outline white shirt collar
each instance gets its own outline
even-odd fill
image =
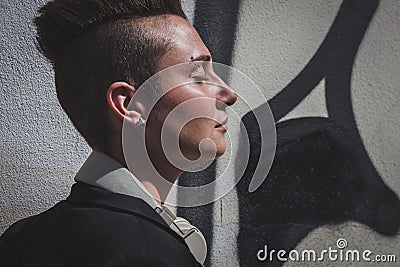
[[[142,199],[154,209],[159,206],[148,191],[138,179],[127,169],[117,161],[108,155],[98,151],[93,151],[76,175],[74,179],[75,181],[84,183],[116,193],[127,195]]]

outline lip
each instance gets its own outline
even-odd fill
[[[220,129],[224,131],[225,133],[228,129],[227,125],[228,119],[228,117],[225,117],[224,121],[223,119],[221,123],[216,125],[215,127],[216,129]]]

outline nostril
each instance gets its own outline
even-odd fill
[[[221,85],[217,98],[217,102],[218,102],[217,106],[222,109],[226,107],[226,106],[230,106],[234,104],[237,100],[238,96],[236,92],[231,89],[227,86],[222,87]]]
[[[226,103],[226,105],[230,106],[234,104],[237,100],[238,96],[236,92],[229,88],[227,90],[228,92],[226,98],[227,99],[225,103]]]

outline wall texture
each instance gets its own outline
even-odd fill
[[[90,151],[82,138],[78,135],[58,104],[55,93],[53,73],[50,65],[36,51],[34,40],[35,32],[32,21],[36,11],[45,1],[27,1],[19,2],[1,1],[1,62],[0,66],[1,84],[1,151],[0,221],[1,233],[12,222],[31,214],[44,210],[66,196],[73,181],[73,176]]]
[[[267,179],[258,190],[251,194],[247,191],[252,165],[236,188],[222,199],[212,204],[192,209],[178,209],[179,213],[188,217],[204,231],[211,249],[206,266],[281,266],[281,262],[258,262],[256,256],[257,251],[267,245],[272,249],[317,249],[335,247],[337,238],[346,238],[350,248],[363,250],[367,248],[377,254],[396,254],[399,262],[400,188],[400,118],[400,78],[398,74],[400,67],[400,3],[395,0],[285,0],[263,1],[259,0],[206,0],[197,2],[183,1],[186,11],[212,53],[215,61],[229,64],[250,76],[259,86],[269,101],[277,123],[278,143],[275,163]],[[2,1],[0,58],[1,92],[0,133],[2,140],[0,147],[0,233],[18,219],[45,210],[67,195],[75,173],[91,151],[65,116],[56,100],[53,75],[50,65],[36,52],[34,42],[35,31],[31,22],[38,7],[44,4],[45,0],[37,0],[23,3]],[[201,180],[213,180],[223,164],[217,163],[204,172],[193,176]],[[252,143],[257,145],[257,130],[250,114],[242,119],[252,134]],[[259,151],[256,147],[251,152],[256,162]],[[181,184],[190,184],[194,179],[181,179]],[[325,262],[334,266],[342,266],[343,262]],[[284,266],[295,266],[293,262]]]

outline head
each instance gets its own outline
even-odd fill
[[[134,123],[140,116],[147,116],[146,138],[153,141],[149,142],[149,152],[155,155],[160,154],[160,134],[163,123],[171,110],[181,103],[194,98],[202,97],[215,100],[202,102],[202,109],[211,109],[216,115],[215,119],[200,118],[192,120],[185,125],[180,132],[179,141],[183,154],[189,158],[196,158],[199,153],[198,148],[199,142],[205,138],[210,138],[216,145],[218,156],[225,152],[224,127],[220,127],[226,116],[224,108],[236,102],[236,94],[226,87],[207,85],[198,82],[177,87],[170,91],[161,99],[150,113],[145,115],[146,107],[137,102],[134,112],[127,107],[141,84],[154,74],[173,65],[193,61],[202,61],[201,65],[204,70],[211,67],[211,56],[198,34],[187,20],[182,10],[179,0],[91,0],[56,0],[49,3],[40,10],[40,16],[35,20],[38,30],[38,43],[40,51],[51,61],[55,70],[57,93],[60,103],[75,126],[92,148],[114,154],[121,150],[121,130],[123,120],[128,119]]]

